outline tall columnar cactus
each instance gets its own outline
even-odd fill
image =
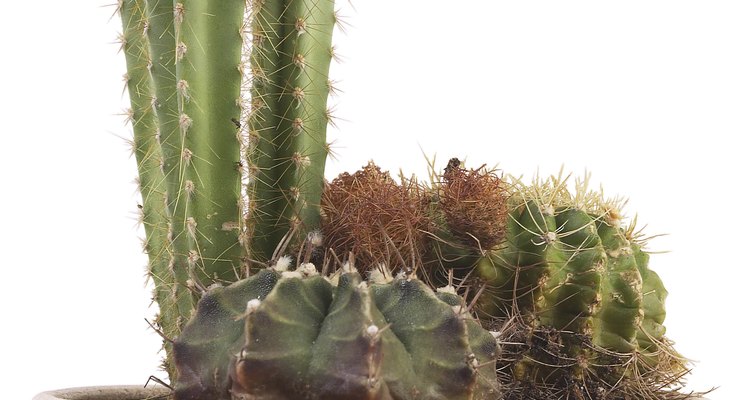
[[[325,162],[327,154],[326,127],[330,117],[326,104],[329,90],[328,69],[332,55],[331,37],[335,19],[332,0],[257,0],[250,4],[243,0],[212,1],[208,0],[120,0],[120,11],[123,23],[122,45],[128,65],[127,82],[130,95],[135,151],[138,165],[150,276],[155,284],[155,298],[161,308],[156,323],[169,342],[192,315],[199,294],[214,283],[230,283],[249,275],[254,262],[267,262],[286,233],[308,231],[317,228]]]

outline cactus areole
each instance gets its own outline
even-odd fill
[[[666,288],[648,264],[649,256],[634,225],[623,225],[620,204],[587,189],[587,178],[571,186],[563,175],[527,184],[485,168],[468,169],[456,158],[426,184],[402,177],[396,180],[373,163],[326,183],[323,170],[330,149],[325,133],[332,116],[326,102],[332,87],[327,73],[333,56],[332,31],[338,20],[332,0],[119,0],[127,85],[139,178],[148,269],[160,311],[153,324],[164,338],[165,368],[175,400],[204,399],[671,399],[700,398],[700,394],[680,392],[687,365],[664,334]]]

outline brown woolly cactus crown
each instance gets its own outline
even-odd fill
[[[321,201],[321,226],[326,248],[332,249],[335,254],[342,255],[352,252],[356,255],[358,265],[369,268],[382,262],[391,268],[401,266],[408,270],[418,267],[421,263],[421,256],[425,249],[429,220],[424,207],[425,199],[423,190],[415,180],[402,178],[400,185],[386,172],[380,170],[378,166],[371,162],[353,174],[343,173],[326,185]]]
[[[457,158],[453,158],[448,164],[439,187],[440,203],[448,227],[456,238],[464,244],[488,250],[499,244],[504,238],[508,208],[507,203],[509,194],[506,183],[492,170],[487,170],[483,167],[476,169],[464,169]]]

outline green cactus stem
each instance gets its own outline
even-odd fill
[[[145,2],[148,7],[146,11],[147,23],[143,28],[148,41],[148,57],[151,64],[150,71],[150,76],[153,83],[153,104],[158,122],[158,129],[155,133],[161,145],[162,161],[162,169],[166,178],[167,192],[167,204],[172,214],[176,203],[176,197],[180,190],[180,177],[183,172],[181,168],[181,154],[183,146],[182,136],[179,129],[179,119],[178,98],[176,94],[177,83],[175,77],[175,51],[176,47],[174,27],[174,3],[170,1],[156,1],[150,0]]]
[[[642,278],[642,288],[643,298],[642,302],[643,314],[643,318],[641,324],[641,328],[637,333],[637,337],[639,348],[645,351],[657,350],[657,344],[659,340],[663,338],[666,330],[663,324],[666,317],[666,312],[665,301],[668,293],[660,277],[653,271],[648,268],[649,254],[643,251],[640,245],[635,242],[631,242],[632,252]]]
[[[160,165],[162,157],[156,136],[157,122],[152,104],[153,94],[153,87],[148,68],[148,42],[143,33],[143,25],[146,18],[145,0],[124,2],[121,8],[123,23],[122,45],[128,68],[126,82],[130,93],[131,105],[129,116],[132,122],[134,134],[133,147],[137,162],[140,167],[138,179],[144,205],[140,209],[146,233],[145,247],[154,265],[165,264],[168,258],[166,234],[168,227],[169,215],[164,199],[166,192],[163,173]],[[171,279],[168,275],[162,279]]]
[[[628,353],[637,348],[636,335],[641,321],[642,309],[642,279],[632,252],[631,246],[620,227],[610,225],[601,219],[597,224],[597,231],[607,254],[600,293],[600,308],[596,314],[593,329],[593,340],[596,345],[622,353]]]
[[[564,356],[571,360],[588,357],[585,353],[587,349],[580,341],[579,336],[589,335],[595,326],[602,276],[603,264],[606,260],[601,241],[596,234],[594,219],[585,212],[574,208],[558,208],[532,201],[527,201],[511,212],[507,247],[493,258],[480,261],[480,269],[486,278],[491,278],[489,291],[500,294],[492,298],[493,306],[503,305],[496,309],[485,307],[486,311],[522,315],[531,326],[550,327],[560,331]],[[535,369],[523,363],[516,367],[516,374],[524,375],[528,373],[538,375],[541,368]],[[568,373],[580,380],[583,375],[582,366],[577,366]],[[536,380],[550,381],[555,368]],[[540,360],[532,357],[531,363],[550,364],[550,360]]]
[[[154,282],[156,291],[168,294],[156,297],[160,312],[155,321],[166,338],[176,338],[182,327],[189,319],[192,314],[196,300],[192,289],[188,284],[191,279],[188,269],[188,237],[178,232],[185,232],[185,219],[182,214],[177,213],[178,200],[182,192],[184,173],[182,159],[183,137],[179,127],[180,115],[178,105],[175,58],[176,45],[174,27],[174,3],[170,1],[158,1],[148,0],[143,30],[148,41],[148,56],[151,66],[150,75],[153,86],[153,107],[157,116],[158,128],[152,134],[152,138],[157,138],[161,153],[160,161],[164,187],[163,202],[168,212],[167,232],[160,235],[160,239],[167,243],[166,252],[168,259],[156,261],[151,257],[149,274]],[[167,360],[171,359],[171,342],[165,341],[167,352]],[[167,368],[171,376],[174,372],[171,365],[167,361]],[[144,206],[144,210],[151,208]]]
[[[176,83],[179,118],[178,123],[182,141],[180,164],[181,177],[180,184],[182,190],[176,200],[175,219],[182,219],[177,225],[184,229],[173,231],[174,236],[187,236],[187,249],[177,250],[183,255],[187,255],[188,267],[192,278],[204,284],[220,281],[230,282],[239,279],[242,262],[243,250],[239,240],[242,217],[241,210],[241,172],[238,165],[241,161],[237,126],[232,122],[241,116],[241,54],[243,43],[242,28],[244,20],[245,0],[208,1],[200,0],[186,0],[174,4],[174,20],[176,47]]]

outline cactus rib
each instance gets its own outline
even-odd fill
[[[193,278],[207,286],[216,281],[236,281],[242,264],[243,250],[239,242],[241,224],[240,189],[240,143],[237,126],[232,122],[240,117],[240,107],[242,30],[245,6],[244,0],[211,1],[187,0],[175,4],[176,63],[176,80],[180,130],[182,138],[180,162],[182,195],[177,199],[175,218],[184,218],[184,230],[174,234],[188,236],[188,267]]]
[[[178,336],[182,324],[190,317],[193,307],[192,293],[184,284],[186,278],[180,281],[179,270],[174,268],[174,255],[170,246],[169,238],[171,229],[171,213],[168,196],[169,191],[164,171],[164,153],[158,138],[160,130],[159,123],[158,85],[154,80],[154,75],[152,70],[151,41],[148,3],[143,0],[127,0],[122,2],[120,11],[122,15],[123,25],[124,48],[129,73],[127,81],[132,109],[134,140],[134,150],[138,166],[140,187],[143,200],[141,211],[146,234],[145,250],[149,257],[148,271],[155,284],[154,298],[160,306],[160,312],[155,321],[164,336],[171,338]],[[164,346],[170,360],[172,351],[169,341],[165,341]],[[166,362],[166,369],[173,374],[171,366]]]

